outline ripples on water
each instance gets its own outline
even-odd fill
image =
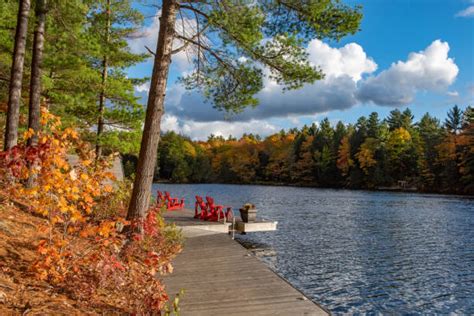
[[[220,203],[231,205],[236,209],[247,201],[257,205],[260,217],[278,221],[278,232],[254,233],[240,237],[242,241],[263,245],[276,250],[276,257],[263,258],[272,268],[305,294],[335,313],[441,313],[474,314],[474,200],[468,198],[434,195],[281,187],[225,185],[177,185],[161,184],[153,186],[185,197],[188,204],[194,203],[194,195],[211,195]]]

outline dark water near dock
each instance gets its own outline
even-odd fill
[[[193,208],[195,195],[212,195],[219,204],[232,205],[236,211],[245,202],[253,202],[259,210],[258,216],[278,221],[278,232],[254,233],[239,237],[240,241],[274,250],[276,255],[262,258],[273,269],[308,296],[336,314],[347,313],[474,314],[474,199],[465,197],[403,193],[374,192],[285,187],[206,184],[189,185],[155,184],[154,189],[168,190],[174,195],[184,196],[188,207]]]

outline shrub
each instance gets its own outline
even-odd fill
[[[168,227],[161,218],[160,211],[156,206],[151,207],[142,223],[128,223],[123,217],[129,199],[130,183],[117,183],[107,170],[111,159],[94,160],[93,152],[88,144],[81,141],[75,130],[70,128],[62,129],[60,119],[42,110],[42,130],[37,134],[38,144],[34,146],[19,145],[8,151],[0,153],[0,189],[11,198],[22,201],[30,206],[31,211],[45,217],[47,225],[41,229],[47,232],[48,239],[38,240],[37,257],[30,268],[36,277],[70,293],[76,299],[97,304],[104,303],[110,304],[130,313],[159,313],[165,307],[168,297],[163,285],[158,276],[172,272],[171,259],[181,250],[181,236],[172,227]],[[144,229],[139,233],[134,233],[130,239],[120,232],[125,225],[138,225]],[[79,156],[78,162],[72,166],[66,154],[73,152]],[[35,134],[30,130],[24,134],[25,141]],[[33,185],[25,187],[26,180],[32,177]]]

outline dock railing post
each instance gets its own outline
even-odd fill
[[[235,217],[233,217],[232,220],[232,240],[236,239],[235,238]]]

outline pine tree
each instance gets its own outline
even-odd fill
[[[198,89],[211,99],[215,108],[232,112],[241,112],[245,107],[258,105],[255,95],[263,86],[261,65],[268,67],[272,79],[289,89],[294,89],[323,78],[322,72],[310,65],[303,45],[314,37],[338,39],[358,30],[361,14],[358,8],[354,9],[342,4],[338,1],[304,1],[252,1],[244,2],[222,1],[206,3],[190,1],[163,0],[161,11],[160,27],[147,107],[147,111],[134,187],[127,218],[131,219],[143,217],[148,206],[150,198],[150,189],[160,134],[160,127],[169,68],[172,53],[191,47],[196,52],[194,60],[197,69],[182,81],[190,89]],[[178,13],[195,21],[196,28],[193,35],[176,33],[175,25]],[[206,38],[219,38],[219,44],[210,45]],[[174,40],[182,41],[183,45],[179,48],[173,49]],[[268,39],[262,44],[264,38]]]
[[[28,20],[30,8],[30,0],[20,0],[19,5],[13,54],[11,72],[9,86],[9,92],[6,123],[4,147],[5,150],[10,149],[17,145],[18,137],[19,114],[20,108],[24,60],[25,58],[26,41],[28,26]]]
[[[139,81],[129,79],[124,72],[125,69],[144,60],[146,56],[142,54],[133,54],[128,47],[126,40],[129,36],[136,33],[143,21],[143,17],[139,11],[133,8],[130,1],[116,0],[103,0],[94,2],[94,4],[90,9],[91,14],[88,19],[90,26],[89,31],[91,36],[95,36],[97,43],[97,50],[93,62],[99,70],[100,82],[98,89],[98,104],[95,111],[90,111],[95,115],[89,119],[95,120],[96,126],[96,158],[101,157],[103,145],[123,151],[119,143],[114,142],[114,138],[117,133],[124,134],[122,130],[131,130],[132,134],[134,130],[140,130],[143,116],[143,107],[138,103],[138,99],[134,94],[134,85]]]
[[[41,84],[41,67],[43,55],[45,35],[45,29],[47,9],[47,0],[37,0],[35,10],[35,26],[32,57],[29,101],[28,124],[28,128],[36,132],[32,137],[28,139],[28,145],[36,145],[37,141],[37,133],[40,127],[40,106]]]
[[[457,135],[460,130],[462,126],[462,121],[463,113],[461,109],[456,105],[448,112],[444,125],[448,132]]]

